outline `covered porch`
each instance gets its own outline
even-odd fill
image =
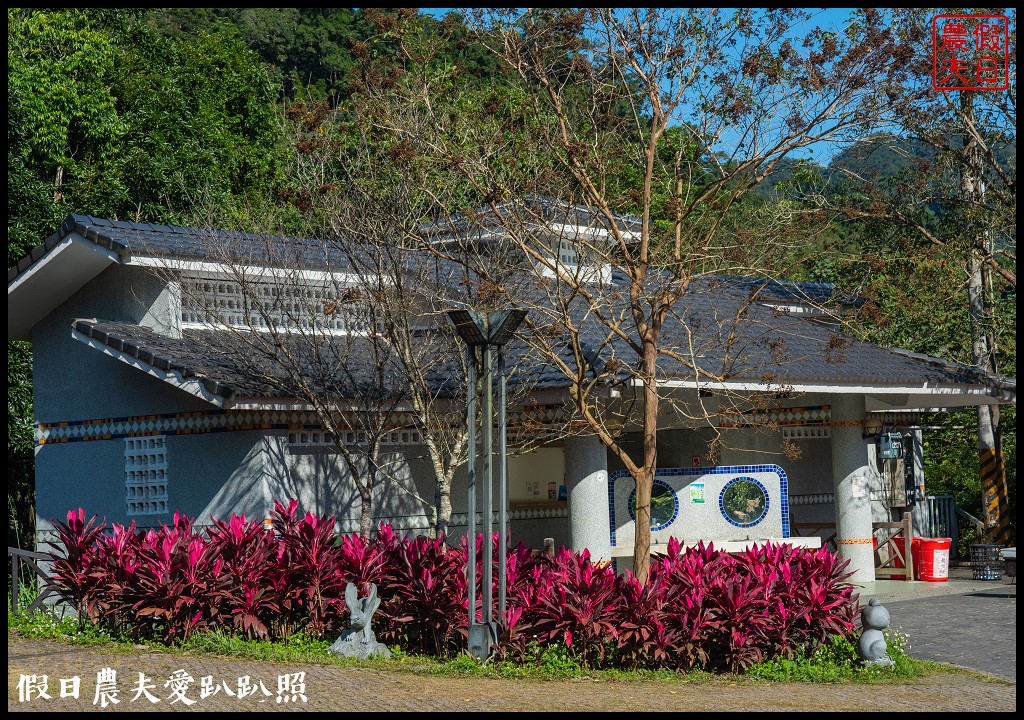
[[[667,414],[658,435],[658,468],[652,500],[652,553],[673,538],[685,545],[714,542],[716,547],[738,551],[762,542],[783,542],[813,548],[828,544],[849,561],[856,583],[876,581],[875,525],[901,521],[905,512],[912,513],[915,535],[927,535],[930,521],[926,493],[919,417],[922,411],[1008,402],[1012,385],[997,392],[984,383],[893,388],[880,383],[873,386],[838,385],[794,388],[787,398],[761,399],[747,410],[715,401],[715,391],[701,388],[704,418],[685,411]],[[632,478],[595,435],[581,434],[550,447],[510,460],[510,497],[516,531],[546,513],[555,544],[588,551],[595,560],[614,560],[618,568],[630,567],[633,553]],[[674,409],[692,407],[698,395],[679,384],[671,388]],[[637,427],[625,426],[621,435],[624,446],[639,452],[640,438]]]

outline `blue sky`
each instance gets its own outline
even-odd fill
[[[841,27],[849,17],[853,9],[847,8],[828,8],[812,11],[814,16],[813,22],[821,24],[823,28],[835,30]],[[420,12],[439,18],[441,18],[446,14],[456,8],[419,8]]]
[[[829,8],[812,10],[812,16],[807,29],[819,26],[826,30],[840,31],[852,15],[853,8]],[[812,147],[812,151],[806,155],[821,162],[826,162],[838,149],[829,144],[820,143]],[[419,8],[420,12],[440,19],[455,8]]]
[[[816,26],[831,31],[841,32],[856,10],[852,8],[820,8],[818,9],[809,9],[811,17],[806,26],[801,29],[800,35]],[[819,143],[810,147],[810,152],[804,152],[803,156],[811,158],[826,165],[830,158],[841,148],[834,143]],[[420,8],[421,12],[439,18],[450,12],[454,8]],[[1011,22],[1015,22],[1015,10],[1007,8],[1004,12],[1011,18]]]

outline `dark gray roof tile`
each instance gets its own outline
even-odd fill
[[[542,194],[529,194],[520,199],[507,200],[495,204],[495,208],[501,215],[513,218],[515,222],[535,223],[542,222],[571,223],[586,227],[606,227],[607,221],[601,214],[583,205],[560,200]],[[499,232],[502,226],[491,207],[480,207],[471,212],[440,219],[420,225],[420,231],[427,237],[452,233],[478,233],[482,231]],[[638,233],[642,227],[642,218],[624,214],[613,214],[614,221],[618,227]]]
[[[213,262],[226,258],[237,261],[268,260],[287,267],[297,264],[310,268],[346,267],[349,263],[345,253],[329,244],[312,239],[193,228],[97,218],[86,215],[69,215],[58,232],[18,261],[14,267],[9,269],[9,282],[44,256],[71,233],[75,232],[93,243],[121,254],[149,255],[158,257],[205,260]]]
[[[230,398],[239,393],[254,397],[303,397],[293,382],[278,364],[263,357],[250,343],[242,342],[232,335],[204,330],[189,330],[180,338],[171,338],[134,324],[84,320],[78,320],[72,325],[76,331],[110,348],[125,352],[162,371],[179,373],[183,378],[203,378],[206,389],[215,394]],[[371,393],[385,400],[401,398],[405,394],[396,362],[387,358],[383,359],[385,388],[374,388],[376,380],[374,356],[369,339],[350,336],[339,336],[327,340],[338,344],[332,349],[322,349],[318,358],[308,343],[296,337],[285,340],[290,357],[299,358],[304,381],[322,384],[321,392],[330,397],[366,399]],[[366,362],[346,363],[340,368],[337,358],[351,354],[358,358],[366,358]],[[337,369],[336,374],[323,375],[324,367]],[[263,348],[270,349],[274,343],[268,342]]]
[[[689,352],[691,341],[703,376],[715,375],[727,381],[758,383],[770,377],[774,384],[861,384],[891,387],[930,384],[990,384],[990,379],[969,367],[883,348],[840,335],[832,327],[750,301],[751,289],[764,286],[771,301],[805,297],[817,303],[833,292],[830,285],[771,283],[756,279],[702,276],[692,279],[690,290],[679,302],[664,329],[663,346]],[[307,268],[349,267],[348,256],[328,244],[305,239],[114,221],[78,215],[69,216],[59,232],[8,270],[9,283],[73,231],[121,252],[181,258],[210,258],[211,238],[218,251],[229,245],[235,258],[268,263],[268,247]],[[131,354],[156,367],[199,373],[239,392],[256,396],[288,393],[286,379],[274,379],[268,369],[212,331],[186,331],[184,339],[172,339],[130,324],[78,321],[76,329],[102,343],[115,342]],[[594,320],[582,321],[591,309],[581,303],[573,312],[583,323],[583,340],[603,356],[635,364],[636,357],[621,339],[606,344],[606,329]],[[414,270],[418,279],[447,288],[454,303],[459,289],[450,279],[459,275],[459,268],[434,261]],[[564,387],[567,381],[552,364],[535,361],[522,364],[518,370],[541,387]],[[693,380],[694,373],[666,354],[659,359],[659,374],[668,379]],[[522,307],[540,307],[545,301],[544,286],[526,282],[516,296]],[[454,365],[433,367],[430,378],[439,388],[452,384],[461,371]],[[346,379],[324,378],[345,393],[346,381],[354,388],[365,390],[372,378],[355,375]],[[627,283],[620,275],[611,287],[625,302]],[[348,347],[353,352],[367,352],[357,341]],[[732,319],[745,308],[742,322],[733,327]],[[266,382],[252,379],[261,375],[271,378]],[[425,277],[426,266],[437,276]],[[312,366],[314,358],[302,356]]]

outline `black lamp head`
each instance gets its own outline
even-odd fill
[[[460,309],[447,311],[449,318],[461,339],[468,345],[474,347],[487,345],[496,346],[501,346],[507,343],[523,321],[526,315],[526,310],[515,309],[492,312],[485,315],[471,310]]]
[[[486,345],[488,341],[484,319],[480,314],[474,311],[461,309],[448,311],[449,318],[460,338],[468,345],[473,347]]]
[[[488,341],[490,345],[501,346],[509,341],[526,316],[526,310],[512,309],[488,314],[488,321],[490,334]]]

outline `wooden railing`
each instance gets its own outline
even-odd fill
[[[875,570],[895,570],[908,581],[913,581],[914,575],[912,551],[913,535],[913,526],[910,512],[905,512],[900,522],[872,522],[872,531],[885,530],[896,530],[897,532],[888,534],[885,540],[879,542],[875,552],[880,561]],[[837,553],[836,530],[836,523],[816,522],[805,522],[803,523],[791,523],[791,530],[800,536],[818,535],[822,536],[822,545]],[[892,539],[902,534],[904,546],[902,550]],[[904,563],[904,568],[895,567],[897,561]],[[886,559],[880,560],[884,554]]]
[[[23,567],[31,571],[43,581],[43,587],[39,594],[26,608],[24,612],[31,612],[41,610],[59,619],[52,609],[52,605],[44,603],[47,598],[56,594],[51,577],[39,567],[37,560],[51,560],[50,555],[43,553],[19,549],[8,546],[8,553],[11,570],[11,610],[15,613],[19,612],[19,599],[21,587],[21,571]]]
[[[887,536],[887,539],[879,544],[877,549],[886,551],[878,555],[887,554],[888,558],[875,569],[882,569],[901,570],[894,566],[898,557],[904,564],[903,573],[905,581],[914,582],[913,553],[913,526],[911,512],[904,512],[902,521],[898,522],[872,523],[873,530],[886,530],[893,529],[897,531]],[[903,544],[902,549],[892,540],[902,534]]]

